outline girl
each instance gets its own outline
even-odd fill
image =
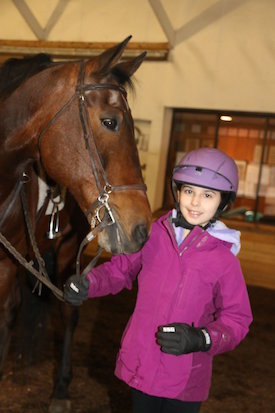
[[[114,374],[132,388],[133,413],[185,413],[199,412],[201,402],[207,399],[211,381],[213,356],[234,349],[247,334],[252,318],[248,295],[239,262],[236,256],[240,248],[240,233],[227,227],[217,219],[222,212],[230,208],[236,196],[238,184],[238,174],[235,162],[219,149],[202,148],[185,155],[173,172],[172,185],[176,208],[153,223],[150,238],[138,253],[117,256],[90,271],[85,278],[70,277],[64,288],[65,300],[74,305],[80,305],[86,298],[115,294],[125,288],[130,289],[134,280],[138,279],[138,290],[135,308],[123,335]]]

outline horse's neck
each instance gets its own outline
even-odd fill
[[[10,165],[17,165],[19,168],[18,161],[21,165],[30,162],[39,157],[38,138],[41,131],[46,125],[54,110],[53,105],[47,104],[43,104],[40,97],[35,94],[32,95],[22,87],[4,101],[0,103],[0,142],[2,153],[5,157],[17,159],[15,163],[10,162]],[[25,102],[29,100],[32,102],[31,109]]]
[[[21,198],[20,193],[23,189],[26,193],[29,200],[30,207],[33,211],[37,202],[37,177],[31,165],[29,165],[25,170],[25,175],[23,178],[22,174],[14,174],[7,179],[5,179],[5,175],[1,177],[0,182],[0,223],[2,218],[6,213],[7,209],[11,210],[15,216],[18,212],[22,207],[21,202]]]

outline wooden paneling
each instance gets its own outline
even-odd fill
[[[227,226],[241,231],[241,250],[238,256],[240,260],[244,276],[247,284],[268,288],[275,289],[275,228],[270,226],[261,225],[257,224],[241,223],[237,221],[228,220],[224,220]]]

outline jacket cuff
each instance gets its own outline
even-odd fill
[[[201,331],[203,335],[204,341],[204,350],[202,351],[208,351],[210,349],[212,344],[211,337],[207,329],[205,328],[201,328]]]

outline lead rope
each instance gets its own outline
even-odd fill
[[[98,260],[99,256],[104,249],[100,247],[97,255],[86,268],[81,275],[80,272],[80,260],[82,252],[86,245],[94,239],[106,226],[113,225],[115,221],[112,212],[108,203],[109,195],[106,191],[105,193],[98,197],[97,201],[99,205],[97,207],[95,216],[93,217],[91,225],[92,229],[83,240],[80,245],[76,261],[76,273],[79,278],[86,275],[88,271],[90,271]],[[103,207],[107,213],[101,219],[100,212]]]
[[[29,213],[28,208],[25,190],[23,185],[21,188],[20,194],[22,203],[25,220],[29,237],[32,247],[34,254],[38,264],[39,272],[43,274],[41,275],[47,279],[49,279],[49,277],[46,269],[44,260],[41,255],[35,238],[33,229]],[[33,293],[38,287],[38,295],[41,295],[42,285],[40,281],[37,281],[33,289]]]
[[[53,292],[56,297],[63,301],[64,301],[63,292],[59,289],[53,284],[51,282],[48,278],[46,278],[37,271],[33,266],[33,261],[28,262],[11,244],[7,239],[1,232],[0,235],[0,241],[8,251],[12,254],[15,259],[31,273],[40,281],[44,284]]]

